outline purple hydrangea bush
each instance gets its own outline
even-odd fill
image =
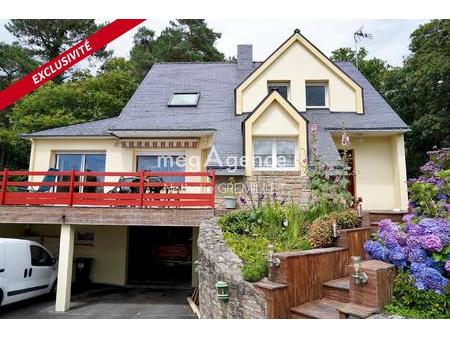
[[[404,216],[401,223],[396,223],[388,219],[380,221],[375,240],[367,241],[364,245],[365,250],[371,258],[393,263],[397,269],[409,272],[414,278],[417,290],[432,290],[439,294],[445,293],[449,284],[450,270],[450,251],[449,182],[450,172],[449,168],[450,148],[428,153],[431,160],[421,167],[422,175],[416,180],[410,182],[410,213]]]

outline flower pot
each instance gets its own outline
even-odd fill
[[[236,209],[237,203],[237,198],[234,196],[224,196],[224,207],[227,209]]]

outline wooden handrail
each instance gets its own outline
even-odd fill
[[[83,172],[74,170],[66,171],[10,171],[5,169],[0,172],[2,176],[0,183],[0,205],[56,205],[75,206],[92,205],[115,206],[160,207],[209,207],[214,208],[215,200],[215,171],[199,172],[152,172],[142,170],[138,172]],[[202,177],[208,178],[207,183],[203,180],[195,180],[191,182],[177,180],[173,181],[149,182],[148,177]],[[138,187],[140,193],[124,193],[123,189],[117,190],[123,193],[108,193],[113,191],[104,191],[105,187]],[[39,176],[55,178],[49,182],[42,181],[36,182],[31,180]],[[136,178],[136,182],[118,182],[118,177]],[[180,188],[207,188],[207,192],[198,192],[203,189],[180,192]],[[152,191],[146,192],[147,188],[163,188],[162,193]],[[105,177],[94,182],[90,182],[85,177]],[[116,177],[115,182],[105,181],[107,177]],[[97,189],[88,191],[87,187],[99,187],[101,192]],[[170,194],[171,188],[176,188],[177,194]],[[10,180],[12,176],[19,177],[20,181]],[[18,191],[10,188],[23,187],[27,188]],[[36,190],[32,187],[44,187],[48,188]],[[22,180],[28,178],[27,182]]]

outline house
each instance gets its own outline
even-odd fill
[[[407,209],[407,196],[404,135],[408,127],[360,72],[350,62],[332,62],[297,30],[263,62],[253,62],[252,45],[238,45],[237,62],[155,63],[118,117],[37,132],[23,136],[31,141],[30,171],[39,172],[29,176],[31,181],[40,182],[47,168],[54,167],[62,171],[122,173],[135,172],[138,177],[141,170],[163,173],[177,186],[185,188],[175,202],[140,196],[140,203],[133,199],[131,206],[149,206],[153,208],[104,208],[91,206],[122,205],[128,194],[106,194],[107,186],[93,192],[92,199],[87,197],[88,175],[71,177],[70,202],[57,217],[54,207],[46,211],[47,218],[33,222],[27,212],[4,218],[3,223],[14,222],[23,225],[3,229],[10,235],[22,235],[27,232],[42,238],[61,236],[60,251],[61,263],[58,291],[59,309],[67,310],[70,297],[71,261],[75,249],[75,257],[86,256],[94,258],[92,278],[95,282],[120,285],[129,283],[130,279],[147,280],[145,273],[132,276],[136,263],[168,255],[164,248],[178,248],[174,254],[180,260],[195,261],[196,249],[195,239],[200,218],[210,215],[204,211],[220,205],[223,184],[232,176],[239,183],[264,184],[280,191],[284,198],[292,198],[303,204],[307,201],[306,170],[315,146],[322,161],[331,166],[339,164],[343,148],[340,141],[343,132],[350,137],[351,166],[353,173],[350,188],[355,198],[361,197],[363,209],[369,211],[398,211]],[[6,216],[5,205],[26,204],[20,196],[5,192],[0,213]],[[96,182],[117,182],[118,175],[105,174],[104,179],[97,176]],[[61,205],[65,195],[57,189],[53,204]],[[92,243],[77,245],[75,234],[83,238],[93,238]],[[148,242],[155,238],[159,241],[153,249],[156,253],[148,253]],[[35,204],[49,204],[48,195],[42,195],[45,200]],[[139,225],[157,225],[161,227],[139,227]],[[186,271],[191,279],[191,263]],[[195,273],[192,269],[192,283],[195,284]],[[53,225],[45,225],[54,216]]]

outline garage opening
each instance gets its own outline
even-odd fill
[[[128,260],[128,283],[134,285],[155,285],[185,287],[187,288],[191,286],[192,274],[192,243],[193,229],[189,227],[130,227],[129,231]]]

